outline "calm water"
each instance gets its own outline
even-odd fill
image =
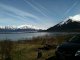
[[[10,39],[12,40],[16,40],[27,39],[25,38],[30,39],[34,37],[43,36],[50,34],[48,33],[46,33],[42,32],[44,33],[22,33],[10,34],[0,34],[0,40]]]
[[[60,35],[66,35],[70,33],[54,33],[42,32],[38,32],[36,33],[22,33],[10,34],[0,34],[0,40],[11,39],[12,40],[16,40],[27,39],[25,38],[30,39],[34,37],[43,36],[47,35],[51,36]],[[74,32],[74,34],[75,34],[75,33]]]

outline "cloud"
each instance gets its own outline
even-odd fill
[[[5,12],[6,14],[13,17],[18,18],[21,20],[26,21],[27,17],[29,17],[30,19],[30,17],[34,19],[35,20],[39,20],[40,22],[40,19],[36,16],[30,13],[26,12],[23,11],[13,7],[5,5],[1,3],[0,4],[0,8],[2,8]]]
[[[25,2],[26,3],[36,10],[36,11],[40,12],[43,16],[48,17],[42,10],[33,4],[27,0],[24,0]],[[42,6],[42,8],[43,8],[43,7]]]
[[[74,16],[70,16],[69,18],[75,21],[80,21],[80,14],[78,14]]]
[[[3,24],[3,25],[24,25],[24,24],[34,25],[35,27],[38,27],[42,29],[46,29],[56,23],[53,23],[53,21],[49,18],[48,17],[45,18],[44,16],[43,17],[37,16],[35,14],[34,15],[30,13],[22,10],[20,10],[14,7],[10,6],[0,3],[0,24]],[[38,11],[42,12],[38,9]],[[36,9],[37,12],[37,9]],[[37,7],[36,7],[37,8]],[[44,14],[43,15],[44,15]],[[2,21],[2,22],[1,21]],[[9,23],[10,22],[10,23]]]
[[[67,17],[65,16],[68,15],[72,10],[74,8],[78,5],[78,1],[74,1],[74,3],[70,6],[69,7],[65,12],[63,16],[63,17]]]
[[[72,7],[71,5],[65,13],[65,15],[69,13],[77,4],[79,2],[74,2],[72,5]]]

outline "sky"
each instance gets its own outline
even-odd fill
[[[22,25],[29,25],[34,26],[41,29],[48,29],[48,28],[53,26],[60,22],[69,17],[69,16],[80,15],[80,0],[0,0],[0,25],[2,26],[13,25],[17,26]]]

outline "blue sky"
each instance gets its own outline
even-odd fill
[[[46,29],[62,21],[66,18],[70,16],[74,16],[75,15],[80,14],[80,0],[0,0],[0,25],[3,26],[10,25],[14,25],[18,26],[19,25],[23,25],[25,24],[35,26],[39,28]]]

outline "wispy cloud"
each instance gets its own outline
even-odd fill
[[[39,28],[46,29],[52,26],[55,24],[55,22],[53,22],[53,20],[49,17],[47,12],[49,11],[47,9],[41,5],[37,3],[32,4],[31,2],[28,2],[26,1],[26,2],[29,6],[32,6],[32,10],[33,8],[41,14],[41,16],[38,16],[36,14],[33,14],[26,11],[20,10],[18,8],[14,7],[12,5],[10,6],[10,5],[6,5],[6,4],[0,3],[0,23],[2,23],[3,25],[7,25],[7,24],[9,25],[10,24],[10,25],[18,25],[19,24],[20,25],[21,24],[21,25],[24,25],[24,23],[29,25],[33,25],[40,28]],[[3,13],[3,17],[1,17]],[[38,6],[35,6],[35,5],[38,5]],[[9,24],[8,22],[10,22]],[[40,6],[38,7],[38,6]],[[40,8],[42,8],[40,9]],[[3,20],[3,21],[2,20]],[[2,22],[1,21],[2,21]],[[1,24],[0,25],[1,25]]]
[[[41,13],[43,16],[48,17],[42,10],[30,2],[28,1],[30,0],[24,0],[24,2],[28,4],[37,11]]]
[[[0,8],[2,8],[7,14],[8,15],[18,18],[21,20],[26,21],[27,17],[29,18],[33,18],[35,20],[40,20],[38,17],[30,13],[22,11],[16,8],[2,4],[1,2],[0,4]]]
[[[75,1],[66,11],[64,14],[65,17],[68,13],[70,13],[70,12],[78,3],[78,1]]]
[[[33,3],[37,6],[39,6],[36,8],[40,8],[40,10],[44,12],[47,16],[49,16],[49,12],[53,13],[50,11],[45,7],[41,4],[37,2],[35,1],[37,0],[32,0]]]
[[[8,24],[8,25],[10,24],[10,25],[13,25],[14,24],[15,25],[15,24],[19,24],[19,25],[21,24],[22,25],[22,24],[24,22],[25,24],[34,25],[35,26],[43,29],[47,29],[48,23],[50,26],[51,24],[50,21],[46,19],[46,18],[44,19],[44,18],[37,17],[36,15],[33,15],[34,14],[28,13],[28,12],[25,12],[23,10],[20,10],[11,6],[10,6],[0,3],[0,13],[2,13],[2,14],[0,14],[0,22],[1,24],[6,25]],[[8,22],[10,22],[9,24]],[[46,21],[49,21],[49,22]],[[20,22],[20,21],[22,21]],[[21,23],[21,22],[23,22]],[[3,16],[3,17],[2,16]],[[20,23],[19,22],[20,22]],[[50,24],[49,24],[50,23]]]

